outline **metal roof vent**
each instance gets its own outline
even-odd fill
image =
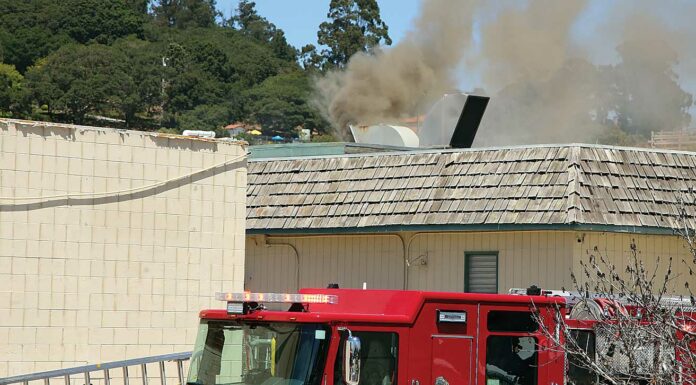
[[[442,146],[449,146],[453,148],[470,148],[473,142],[490,97],[471,95],[462,93],[444,94],[441,99],[432,106],[419,130],[420,145],[425,147]]]
[[[421,124],[416,127],[409,127],[387,124],[377,124],[369,126],[353,125],[349,126],[352,135],[356,143],[371,144],[405,147],[437,147],[470,148],[473,142],[490,97],[455,93],[445,95],[433,105]]]

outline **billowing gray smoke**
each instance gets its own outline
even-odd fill
[[[353,56],[344,71],[331,72],[316,82],[317,95],[316,102],[340,134],[347,124],[355,123],[368,124],[391,121],[405,115],[411,115],[423,110],[446,90],[456,85],[454,71],[471,40],[474,3],[454,1],[448,2],[425,0],[422,5],[421,13],[412,31],[396,46],[369,54],[360,53]],[[456,8],[456,12],[451,12],[450,4]]]
[[[694,15],[696,6],[682,2],[616,1],[611,3],[593,0],[471,1],[425,0],[413,30],[396,46],[379,51],[373,55],[359,54],[353,57],[344,71],[333,72],[316,82],[316,100],[339,133],[349,123],[391,122],[401,117],[423,113],[431,103],[443,93],[457,88],[457,74],[474,74],[482,80],[480,85],[492,98],[475,144],[487,145],[581,141],[619,143],[629,143],[653,130],[684,128],[690,123],[691,95],[683,90],[680,82],[696,71],[696,28],[691,28],[686,15]],[[595,22],[602,15],[602,25]],[[472,20],[480,21],[475,28]]]

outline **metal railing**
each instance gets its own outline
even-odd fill
[[[82,385],[80,379],[84,380],[84,385],[92,385],[92,373],[103,373],[103,381],[104,385],[111,385],[112,376],[109,370],[114,370],[121,369],[123,385],[130,385],[129,367],[140,367],[142,385],[149,385],[149,381],[147,369],[147,364],[157,363],[159,367],[159,375],[161,385],[167,385],[166,380],[167,376],[165,368],[165,362],[176,362],[178,382],[179,385],[184,385],[184,379],[183,362],[188,360],[191,356],[191,352],[182,352],[120,361],[55,370],[3,378],[0,378],[0,385],[20,383],[26,385],[33,381],[43,381],[43,385],[50,385],[52,379],[60,379],[64,381],[64,385],[70,385],[72,381]]]

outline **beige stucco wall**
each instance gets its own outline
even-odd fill
[[[369,288],[378,288],[459,291],[464,291],[465,252],[498,252],[499,264],[499,291],[505,291],[510,287],[525,287],[532,283],[553,287],[563,286],[565,273],[570,271],[573,254],[573,232],[537,232],[406,233],[384,234],[300,236],[277,237],[249,236],[247,240],[245,286],[251,290],[294,290],[298,287],[322,287],[331,282],[339,283],[343,287],[361,287],[364,281]],[[298,286],[296,277],[298,259],[300,263]],[[410,262],[406,267],[405,258]]]
[[[529,232],[492,232],[470,233],[432,234],[423,233],[415,235],[412,242],[410,258],[422,256],[428,261],[426,265],[415,264],[409,271],[409,287],[414,289],[458,291],[464,291],[465,253],[481,251],[498,252],[498,292],[505,292],[512,287],[527,287],[532,284],[544,287],[561,287],[565,282],[565,272],[570,271],[572,256],[571,242],[573,233],[567,232]]]
[[[332,236],[279,238],[247,237],[245,287],[250,290],[260,290],[277,292],[294,291],[299,287],[324,287],[330,282],[338,283],[343,287],[362,287],[362,283],[366,282],[369,288],[402,288],[404,280],[403,263],[403,250],[401,237],[393,235]]]
[[[323,287],[330,282],[337,282],[343,287],[360,288],[365,281],[369,288],[463,291],[465,286],[465,252],[498,252],[498,291],[505,292],[512,287],[523,288],[533,284],[552,289],[572,288],[571,270],[579,271],[579,260],[586,260],[591,253],[603,255],[621,266],[626,263],[631,241],[635,240],[641,257],[648,261],[648,266],[654,267],[655,256],[660,255],[663,261],[671,255],[677,261],[689,256],[682,240],[676,236],[564,231],[506,231],[502,232],[416,233],[303,236],[247,236],[245,288],[256,291],[293,291],[300,287]],[[682,280],[688,277],[684,265],[675,265],[676,272]],[[404,254],[410,263],[405,267]]]
[[[85,364],[190,350],[195,336],[198,311],[202,308],[221,305],[212,300],[213,292],[221,290],[241,290],[243,285],[246,171],[245,148],[238,144],[136,132],[0,119],[0,377]]]
[[[583,278],[580,261],[588,262],[591,255],[603,258],[609,264],[615,265],[618,271],[625,276],[625,267],[635,261],[632,257],[631,245],[635,243],[637,259],[643,263],[647,273],[657,272],[655,283],[656,288],[664,282],[664,277],[670,264],[669,260],[672,259],[671,266],[672,272],[668,287],[671,294],[688,294],[688,290],[684,288],[684,283],[689,282],[693,290],[696,278],[688,273],[690,268],[696,271],[696,256],[691,255],[685,242],[681,237],[674,235],[654,235],[623,233],[593,232],[576,233],[576,239],[574,255],[576,276]]]

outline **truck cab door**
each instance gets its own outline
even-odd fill
[[[473,337],[464,335],[434,335],[432,338],[432,363],[431,380],[430,385],[472,385],[475,378],[472,372]]]

